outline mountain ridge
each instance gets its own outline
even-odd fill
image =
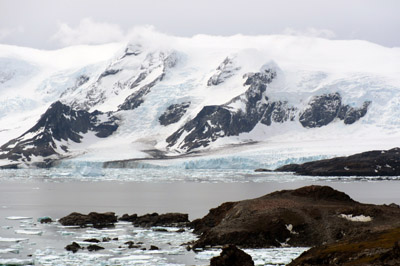
[[[322,146],[320,156],[330,157],[368,150],[363,140],[373,138],[369,149],[394,147],[396,143],[390,143],[400,122],[396,115],[400,84],[398,63],[393,59],[400,58],[400,51],[362,42],[348,41],[332,41],[323,39],[286,36],[244,36],[220,37],[198,36],[183,38],[153,33],[123,45],[114,45],[115,52],[108,60],[88,65],[84,63],[79,67],[65,69],[65,65],[56,74],[51,74],[42,81],[52,96],[46,98],[41,85],[28,91],[26,99],[32,99],[32,112],[22,113],[18,119],[7,125],[13,116],[8,114],[0,118],[0,123],[7,131],[0,132],[0,138],[3,142],[0,152],[0,165],[17,164],[21,167],[37,166],[44,162],[62,159],[90,161],[113,161],[156,157],[144,151],[157,150],[170,157],[180,157],[190,152],[202,153],[226,147],[227,154],[218,157],[234,156],[228,152],[231,145],[257,142],[261,143],[256,149],[265,157],[277,152],[269,150],[268,143],[281,143],[282,159],[307,160],[304,154],[311,149],[306,144],[318,134],[327,139],[326,145],[341,144],[337,148],[326,152]],[[78,135],[70,139],[62,151],[40,157],[33,164],[24,151],[35,145],[20,138],[33,131],[35,124],[32,119],[34,113],[47,114],[41,110],[57,102],[76,112],[84,112],[89,117],[102,116],[102,122],[113,127],[112,133],[102,138],[95,135],[95,125],[87,122],[85,127],[94,133],[89,138],[85,130],[72,131]],[[251,155],[252,145],[235,154],[261,163],[261,158]],[[290,154],[290,143],[284,140],[293,137],[301,142],[299,152]],[[348,141],[356,144],[353,149],[340,151],[340,146],[346,146]],[[169,45],[153,43],[156,38],[172,41]],[[380,134],[374,138],[365,134],[367,128]],[[19,146],[19,160],[9,146]],[[4,46],[0,46],[0,65],[5,55]],[[23,95],[11,96],[22,103]],[[329,128],[336,136],[325,135]],[[364,59],[372,51],[379,53]],[[7,89],[7,79],[0,88]],[[30,126],[20,124],[29,119]],[[319,152],[311,150],[310,156]]]

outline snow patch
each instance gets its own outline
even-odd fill
[[[339,217],[343,218],[349,221],[356,222],[371,222],[373,217],[367,216],[362,215],[354,216],[351,214],[340,214]]]

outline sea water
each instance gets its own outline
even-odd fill
[[[177,212],[188,213],[191,220],[202,217],[207,214],[208,210],[218,206],[224,202],[255,198],[277,190],[292,189],[311,184],[329,185],[348,194],[354,199],[361,202],[380,204],[400,203],[400,183],[397,177],[364,178],[352,177],[308,177],[282,173],[257,173],[250,170],[224,170],[154,169],[86,169],[82,172],[76,169],[58,168],[57,169],[9,170],[0,170],[0,264],[25,265],[188,265],[208,265],[211,257],[219,255],[220,248],[195,252],[186,250],[185,244],[197,239],[190,229],[180,232],[175,228],[146,228],[134,227],[129,223],[120,222],[112,229],[103,229],[64,227],[57,222],[49,224],[40,224],[36,218],[47,216],[57,219],[75,211],[83,213],[112,211],[120,216],[125,213],[134,214]],[[275,248],[271,249],[246,249],[257,265],[285,265],[302,253],[307,248]],[[97,243],[106,249],[95,252],[81,250],[74,254],[63,248],[74,241],[83,246],[89,245],[82,240],[95,238],[101,241],[106,238],[111,241]],[[141,248],[129,249],[126,241],[139,242]],[[160,250],[149,250],[151,245],[157,246]]]

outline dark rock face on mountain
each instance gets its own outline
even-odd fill
[[[340,93],[331,93],[313,97],[305,110],[300,113],[299,121],[304,127],[311,128],[319,127],[327,125],[331,122],[336,118],[343,120],[345,124],[351,124],[355,122],[366,114],[370,102],[365,102],[361,108],[353,108],[348,105],[342,106],[342,99]]]
[[[210,266],[254,266],[254,263],[251,256],[243,251],[239,249],[234,245],[228,245],[224,247],[223,247],[222,251],[220,255],[221,256],[213,257],[210,262]]]
[[[107,76],[114,75],[120,72],[122,70],[120,69],[108,69],[102,73],[99,78],[99,79],[103,78]]]
[[[315,247],[305,252],[299,257],[290,263],[289,266],[334,265],[350,265],[373,266],[400,265],[400,249],[399,245],[400,233],[400,228],[393,228],[395,229],[386,230],[379,232],[365,234],[352,238],[326,245]]]
[[[208,83],[207,81],[207,86],[214,86],[218,85],[222,83],[229,78],[235,75],[240,69],[240,67],[236,66],[233,58],[227,57],[218,67],[215,74],[209,78]]]
[[[370,151],[346,157],[341,157],[304,163],[305,164],[293,164],[280,167],[275,171],[292,172],[301,175],[324,176],[400,176],[400,148],[395,148],[390,150],[384,150]]]
[[[117,222],[117,217],[114,212],[99,213],[93,212],[92,212],[87,215],[79,213],[74,212],[64,217],[59,220],[60,224],[64,225],[65,226],[79,226],[84,227],[89,225],[93,225],[93,227],[97,228],[101,228],[105,227],[112,226]]]
[[[277,102],[268,102],[268,99],[264,96],[267,86],[276,76],[276,72],[270,69],[266,69],[261,72],[245,74],[244,78],[246,78],[244,85],[249,87],[245,93],[236,97],[226,104],[218,106],[205,106],[194,118],[173,134],[166,139],[170,147],[175,145],[182,135],[186,132],[188,133],[183,142],[178,144],[180,147],[189,151],[193,149],[206,146],[220,137],[229,136],[236,136],[244,132],[249,132],[260,122],[271,125],[271,121],[278,122],[283,122],[289,119],[294,119],[294,108],[287,106],[287,103]]]
[[[161,125],[165,126],[178,122],[186,112],[190,105],[190,102],[182,102],[184,103],[170,105],[164,113],[159,117],[159,121]]]
[[[285,190],[272,193],[256,199],[225,203],[209,212],[204,218],[193,221],[192,225],[195,233],[201,234],[199,240],[195,243],[194,248],[200,247],[230,244],[252,248],[290,246],[314,246],[326,243],[333,243],[338,240],[392,227],[400,224],[400,209],[388,206],[381,206],[357,203],[346,194],[325,186],[309,186],[293,190]]]
[[[283,123],[287,121],[294,121],[296,114],[296,108],[289,106],[287,102],[284,102],[279,101],[275,102],[270,102],[266,103],[266,108],[263,116],[260,122],[263,124],[270,126],[272,122],[279,123]]]
[[[128,221],[133,223],[133,225],[142,227],[163,226],[187,226],[189,223],[188,214],[178,213],[169,213],[163,214],[154,213],[150,214],[147,214],[140,216],[136,214],[131,215],[125,214],[119,219],[123,221]]]
[[[8,159],[14,161],[30,161],[32,156],[50,157],[48,156],[57,155],[62,151],[66,152],[69,148],[62,144],[56,142],[66,141],[81,142],[82,135],[92,130],[98,138],[104,138],[110,136],[118,127],[117,118],[110,115],[95,111],[91,113],[83,110],[77,111],[58,101],[49,107],[36,124],[36,125],[19,137],[8,142],[1,147],[0,159]],[[51,163],[52,159],[44,162],[44,165],[37,166],[46,166],[47,163]]]
[[[141,87],[136,91],[126,98],[122,104],[118,106],[118,110],[132,110],[140,106],[144,101],[145,97],[151,90],[156,84],[163,80],[168,69],[173,68],[177,63],[177,54],[173,53],[166,55],[164,53],[160,53],[157,60],[161,60],[161,63],[157,62],[162,69],[162,73],[149,83]],[[148,75],[155,70],[152,68],[158,68],[157,64],[153,62],[155,57],[154,55],[150,54],[146,58],[150,65],[148,69],[144,69],[138,76],[135,81],[131,85],[131,89],[137,87],[142,81],[146,79]]]
[[[132,110],[140,106],[144,101],[144,97],[150,92],[152,87],[153,87],[160,81],[164,78],[164,74],[162,74],[159,76],[154,80],[150,83],[142,87],[138,90],[129,96],[125,99],[124,103],[119,106],[119,110]]]
[[[352,124],[357,121],[367,113],[368,108],[371,103],[370,101],[366,101],[361,108],[354,108],[349,106],[349,105],[344,106],[343,105],[339,111],[338,116],[339,119],[343,120],[345,124]]]

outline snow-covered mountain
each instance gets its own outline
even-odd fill
[[[221,37],[200,35],[189,38],[173,37],[154,32],[142,32],[128,43],[117,43],[108,45],[71,47],[55,51],[42,51],[26,48],[0,45],[0,89],[2,93],[0,100],[0,164],[4,167],[48,166],[73,163],[104,162],[110,167],[128,166],[132,167],[165,166],[184,167],[275,167],[288,162],[301,162],[312,159],[329,157],[374,149],[386,149],[399,145],[400,129],[400,48],[387,48],[363,41],[344,41],[294,36],[241,36]]]

